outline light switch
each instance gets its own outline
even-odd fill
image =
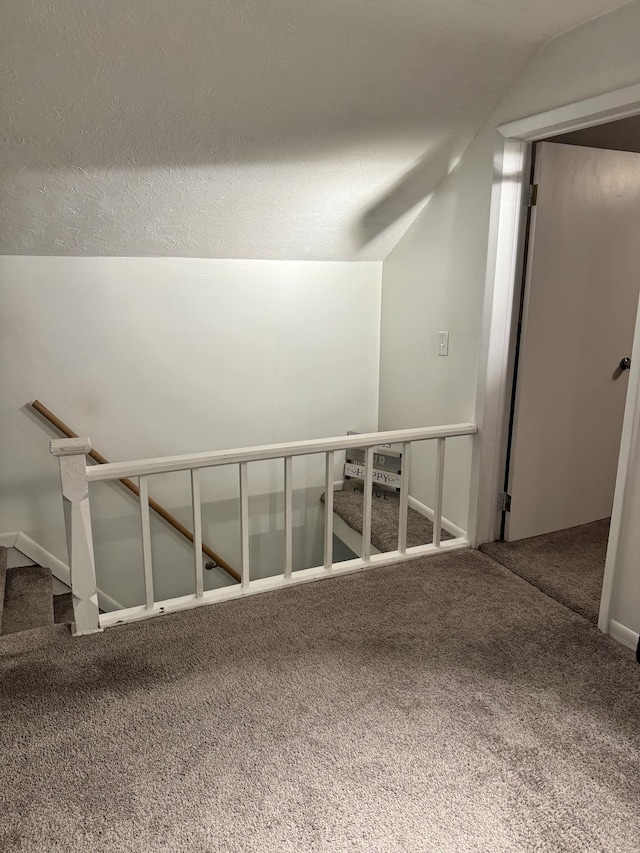
[[[440,331],[438,334],[438,356],[448,356],[449,338],[449,331]]]

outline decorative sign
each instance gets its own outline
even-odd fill
[[[381,448],[374,448],[373,461],[373,466],[377,469],[399,473],[401,468],[401,454],[397,454],[388,452],[380,452]],[[346,450],[346,461],[358,464],[363,465],[365,461],[365,450],[358,448]]]
[[[400,490],[402,479],[401,473],[402,467],[402,445],[383,444],[373,448],[373,484],[378,487],[378,491],[388,489],[392,492],[396,492]],[[364,480],[366,452],[364,448],[351,448],[346,450],[346,462],[344,470],[345,481],[351,479]],[[347,435],[358,435],[353,431],[349,431]]]
[[[372,472],[373,483],[388,486],[394,488],[400,488],[401,484],[401,475],[396,472],[382,470],[374,468]],[[344,468],[344,476],[364,480],[365,476],[365,466],[347,462]]]

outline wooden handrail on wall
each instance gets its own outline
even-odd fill
[[[194,542],[194,534],[174,516],[152,498],[149,498],[149,506],[169,524],[191,542]],[[31,405],[38,413],[68,438],[75,438],[79,436],[37,399]],[[221,557],[203,542],[202,550],[206,555],[238,582],[241,580],[240,574],[234,569]],[[123,478],[118,481],[139,498],[141,490],[130,478]],[[98,464],[110,464],[108,460],[96,450],[91,450],[88,455]]]

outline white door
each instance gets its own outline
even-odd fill
[[[621,359],[631,353],[640,282],[640,154],[545,143],[537,147],[538,200],[532,216],[530,253],[526,284],[509,481],[512,508],[506,517],[505,538],[511,541],[562,529],[609,517],[612,505],[629,372],[615,371]]]

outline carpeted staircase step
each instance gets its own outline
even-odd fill
[[[371,542],[381,552],[389,552],[397,549],[399,517],[399,500],[395,495],[383,496],[374,495],[372,510]],[[364,497],[362,492],[346,490],[334,491],[334,513],[344,520],[347,525],[361,535],[363,518]],[[412,547],[431,543],[433,536],[433,525],[431,521],[413,509],[409,508],[407,528],[407,546]],[[442,529],[442,541],[454,538],[449,532]],[[325,498],[324,493],[320,498],[323,503]]]
[[[54,595],[53,601],[54,613],[54,621],[57,623],[70,623],[74,622],[74,617],[72,599],[72,595],[69,591],[69,593]]]
[[[4,635],[40,627],[53,625],[53,614],[52,576],[49,569],[38,566],[23,567],[8,569],[6,573],[6,582],[4,598],[4,607],[0,633]]]

